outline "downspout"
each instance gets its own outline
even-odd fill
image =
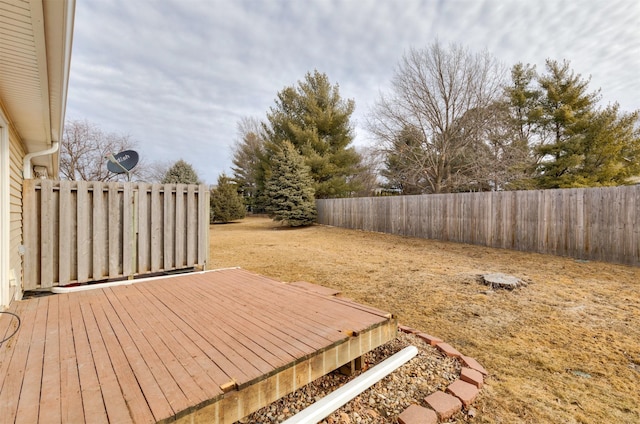
[[[320,421],[370,387],[411,359],[417,355],[418,349],[414,346],[408,346],[387,359],[328,395],[282,423],[283,424],[302,424],[315,423]]]
[[[50,155],[57,152],[59,148],[59,141],[53,141],[51,147],[45,150],[30,153],[25,156],[23,162],[23,179],[32,179],[32,171],[31,160],[35,157],[47,155]]]

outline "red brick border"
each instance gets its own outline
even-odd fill
[[[435,392],[424,399],[425,405],[434,410],[441,421],[447,420],[456,413],[462,410],[462,406],[469,408],[475,400],[484,383],[484,378],[489,372],[473,358],[464,355],[447,343],[436,337],[403,325],[398,325],[399,331],[409,334],[414,334],[428,345],[435,347],[447,356],[457,358],[463,366],[461,370],[460,378],[456,380],[447,387],[446,392],[442,391]],[[421,407],[413,404],[401,414],[402,420],[398,420],[404,424],[417,424],[425,422],[416,417],[423,415],[415,414]]]

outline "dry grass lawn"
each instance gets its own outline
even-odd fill
[[[265,218],[252,217],[238,223],[212,226],[210,268],[237,266],[284,281],[307,281],[341,290],[344,296],[395,313],[400,322],[444,339],[463,353],[476,358],[491,373],[476,405],[479,413],[474,422],[509,423],[567,423],[640,422],[640,269],[598,262],[582,262],[566,258],[320,226],[289,230]],[[531,283],[514,291],[490,290],[476,281],[476,274],[502,271]]]

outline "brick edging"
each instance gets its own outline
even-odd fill
[[[424,401],[429,408],[425,408],[418,405],[412,405],[403,411],[398,417],[398,424],[434,423],[445,421],[462,410],[463,406],[468,409],[477,397],[484,383],[484,378],[488,373],[484,367],[473,358],[464,355],[447,343],[436,337],[404,325],[398,325],[399,331],[415,335],[429,345],[435,347],[447,356],[456,358],[461,362],[462,366],[460,377],[450,384],[445,391],[439,390],[425,397]]]

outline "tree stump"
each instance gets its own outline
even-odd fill
[[[492,273],[488,274],[484,274],[479,276],[480,282],[491,287],[493,289],[503,289],[512,290],[518,287],[522,286],[526,286],[526,283],[517,277],[501,273]]]

